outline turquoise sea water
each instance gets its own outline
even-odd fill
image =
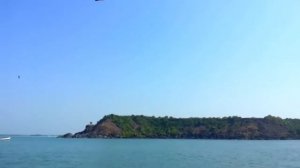
[[[300,141],[256,141],[234,140],[173,140],[167,139],[163,140],[149,139],[61,139],[50,137],[13,137],[11,141],[0,141],[0,168],[300,168]]]

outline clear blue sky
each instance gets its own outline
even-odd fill
[[[12,0],[0,0],[0,133],[8,133],[31,134],[35,133],[56,134],[80,131],[90,121],[96,122],[105,115],[111,113],[123,115],[132,114],[184,117],[220,117],[224,116],[261,117],[269,114],[286,118],[300,118],[300,0],[254,0],[248,1],[232,0],[228,1],[218,0],[207,1],[193,0],[186,1],[178,0],[132,0],[128,1],[110,0],[99,2],[92,0],[50,0],[46,1],[26,0],[22,1]]]

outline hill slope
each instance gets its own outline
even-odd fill
[[[218,139],[300,139],[300,119],[282,119],[277,117],[269,116],[262,118],[245,118],[235,117],[213,118],[183,118],[161,117],[133,116],[120,116],[111,114],[103,117],[96,125],[87,125],[84,130],[73,135],[67,134],[61,137],[76,138],[173,138]]]

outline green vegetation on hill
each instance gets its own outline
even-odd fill
[[[75,134],[73,137],[78,138],[83,137],[98,138],[186,138],[209,139],[300,139],[300,119],[282,119],[278,117],[269,116],[262,118],[248,118],[234,117],[212,118],[184,118],[162,117],[149,117],[141,115],[121,116],[111,114],[106,116],[99,121],[96,125],[87,127],[84,131]]]

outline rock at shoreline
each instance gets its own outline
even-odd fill
[[[71,133],[67,133],[65,134],[57,137],[62,138],[72,138],[73,136],[73,134]]]

